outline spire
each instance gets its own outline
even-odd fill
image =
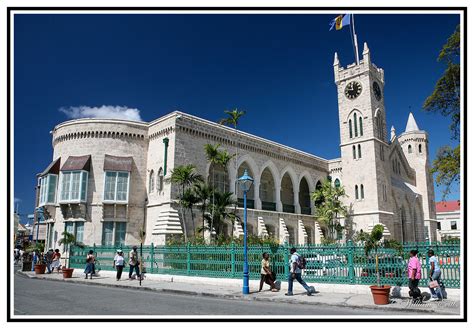
[[[408,132],[419,131],[419,129],[416,122],[414,117],[412,113],[410,112],[407,123],[406,127],[405,132]]]
[[[391,136],[390,140],[393,140],[396,136],[396,134],[394,126],[392,124],[391,131]]]
[[[364,44],[363,55],[368,54],[370,51],[368,47],[367,42],[364,42]]]
[[[335,66],[339,66],[339,61],[338,57],[337,52],[335,52],[334,57],[334,61],[333,65]]]

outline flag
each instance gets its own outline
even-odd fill
[[[329,23],[330,27],[329,31],[333,30],[334,28],[337,30],[343,29],[342,28],[342,27],[350,24],[351,20],[351,15],[353,14],[347,14],[343,15],[340,15],[338,16]]]

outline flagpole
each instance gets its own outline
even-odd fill
[[[356,64],[359,65],[359,55],[358,46],[357,35],[355,31],[355,23],[354,14],[351,15],[352,21],[352,29],[355,46],[356,58]]]

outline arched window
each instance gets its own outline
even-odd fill
[[[152,193],[154,191],[155,183],[154,171],[152,170],[150,171],[149,180],[149,188],[148,193]]]
[[[354,144],[352,147],[353,155],[353,159],[356,159],[356,148]]]
[[[361,184],[360,189],[360,195],[361,199],[364,199],[364,188],[363,184]]]
[[[352,127],[352,120],[349,120],[349,130],[350,138],[353,138]]]
[[[359,117],[359,124],[360,132],[360,136],[363,136],[363,130],[362,117]]]
[[[419,149],[419,153],[422,153],[422,146],[423,145],[419,144],[418,149]]]
[[[158,191],[162,191],[163,189],[163,183],[164,179],[163,174],[163,170],[160,166],[160,168],[158,172]]]
[[[361,158],[361,146],[359,143],[358,148],[358,158]]]
[[[341,184],[340,185],[340,180],[336,178],[334,182],[334,186],[337,188],[339,188]]]
[[[412,146],[410,145],[408,145],[408,153],[412,153]]]
[[[357,184],[355,187],[355,198],[358,199],[359,199],[359,192]]]
[[[357,116],[355,112],[354,114],[354,125],[355,137],[359,136],[358,135],[357,122]]]

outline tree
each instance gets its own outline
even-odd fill
[[[223,229],[223,225],[226,219],[230,219],[233,223],[236,216],[234,211],[229,211],[228,209],[236,204],[233,193],[227,192],[214,191],[214,197],[215,201],[214,205],[211,205],[212,210],[211,215],[206,216],[210,225],[211,234],[214,227],[216,231],[216,235],[221,234]]]
[[[77,246],[81,248],[85,247],[82,243],[77,241],[75,235],[66,231],[65,231],[61,233],[63,237],[58,241],[59,246],[60,245],[64,245],[66,253],[68,253],[68,257],[66,259],[66,264],[65,268],[68,268],[69,262],[69,256],[70,246]]]
[[[196,183],[203,181],[203,177],[195,172],[196,169],[194,165],[188,164],[190,165],[183,165],[176,167],[171,171],[171,175],[168,180],[179,185],[180,191],[180,203],[179,201],[180,207],[181,215],[185,241],[187,244],[187,232],[185,216],[184,208],[182,202],[186,188]]]
[[[423,105],[424,110],[434,113],[439,113],[444,116],[452,118],[450,128],[452,133],[453,139],[458,140],[460,130],[460,66],[459,62],[460,50],[460,26],[458,25],[455,31],[448,39],[440,51],[438,58],[438,62],[442,62],[446,65],[446,69],[436,84],[433,92],[425,101]],[[446,187],[443,192],[443,199],[449,194],[453,182],[459,181],[460,169],[460,145],[455,147],[445,146],[438,150],[436,159],[433,163],[432,173],[437,173],[436,182],[438,186],[442,185]]]
[[[234,155],[229,154],[227,150],[223,150],[218,153],[218,162],[222,167],[223,165],[225,175],[224,180],[225,182],[224,187],[224,191],[222,192],[226,192],[225,187],[227,181],[228,165],[234,156]]]
[[[191,214],[192,223],[193,227],[193,235],[195,238],[196,231],[194,219],[194,213],[193,208],[199,201],[199,200],[195,193],[193,189],[189,188],[187,188],[184,192],[183,197],[182,195],[181,203],[182,205],[184,210],[189,210]]]
[[[371,234],[364,234],[360,235],[360,241],[364,241],[364,250],[367,257],[373,249],[375,253],[375,266],[377,281],[377,286],[380,286],[380,277],[378,263],[378,259],[379,257],[378,252],[378,248],[382,247],[381,239],[383,238],[384,227],[380,224],[378,224],[373,227]]]
[[[194,193],[200,204],[199,207],[201,211],[203,224],[202,227],[203,236],[204,238],[205,224],[205,214],[208,207],[208,203],[210,198],[213,193],[213,188],[207,184],[205,183],[194,184]]]
[[[347,207],[344,206],[340,198],[346,196],[343,186],[333,186],[330,179],[326,179],[319,188],[318,188],[310,195],[315,202],[315,215],[318,221],[319,221],[327,227],[330,234],[330,238],[334,239],[338,236],[336,233],[342,229],[342,227],[339,222],[338,217],[347,217]]]
[[[234,129],[235,137],[234,141],[235,145],[235,155],[234,153],[235,158],[234,167],[236,174],[238,171],[237,165],[238,157],[238,149],[237,132],[237,128],[241,117],[243,117],[246,113],[246,111],[240,111],[236,108],[230,111],[226,110],[223,112],[229,116],[220,120],[219,123],[223,125],[232,126]]]

